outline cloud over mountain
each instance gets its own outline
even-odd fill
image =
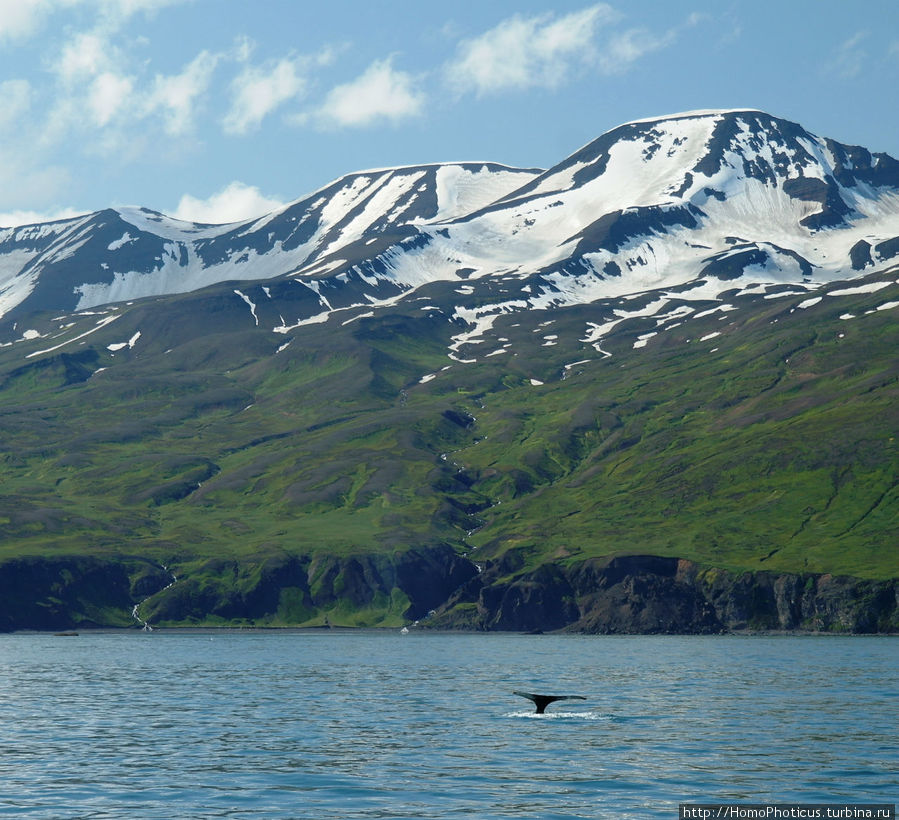
[[[450,85],[460,93],[472,92],[480,96],[510,90],[521,90],[536,86],[550,88],[557,86],[573,71],[593,62],[596,57],[596,33],[603,25],[619,20],[620,14],[607,4],[601,3],[557,18],[547,14],[526,17],[518,15],[506,19],[490,30],[460,43],[454,60],[447,65],[446,72]]]
[[[314,120],[325,127],[364,127],[380,120],[394,123],[421,114],[425,103],[425,94],[418,89],[419,82],[412,75],[393,66],[394,57],[373,62],[360,76],[349,82],[339,85],[331,89],[320,108],[313,115]]]
[[[238,181],[233,181],[224,188],[203,200],[188,194],[182,196],[172,216],[177,219],[191,222],[219,224],[242,221],[280,209],[285,205],[282,201],[263,195],[257,187],[247,185]]]

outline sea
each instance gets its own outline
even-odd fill
[[[85,632],[72,636],[19,633],[0,635],[0,816],[20,818],[267,818],[341,818],[484,818],[671,818],[678,818],[680,804],[885,804],[899,800],[899,643],[895,637],[775,636],[601,636],[438,633],[412,630],[407,635],[397,631],[223,631]],[[554,703],[540,716],[516,691],[584,696]]]

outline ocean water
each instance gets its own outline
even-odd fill
[[[882,637],[602,637],[350,632],[121,632],[62,637],[30,634],[0,635],[0,816],[31,818],[342,818],[676,818],[680,802],[896,802],[899,792],[899,642]],[[588,699],[556,702],[541,716],[512,690],[584,695]]]

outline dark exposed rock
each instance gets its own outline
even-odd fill
[[[607,276],[612,276],[619,277],[623,274],[619,265],[613,261],[610,261],[605,263],[603,267],[603,273]]]
[[[810,574],[780,574],[764,572],[734,574],[718,570],[699,571],[695,565],[683,561],[685,577],[693,579],[713,605],[723,623],[730,629],[750,629],[807,630],[833,632],[864,633],[899,631],[899,580],[867,581],[844,576]]]
[[[472,416],[466,413],[451,409],[447,409],[442,414],[443,417],[454,424],[464,429],[470,429],[474,426],[475,420]]]
[[[436,626],[488,630],[530,631],[540,628],[600,634],[642,634],[657,633],[710,634],[736,630],[801,630],[854,633],[899,632],[899,581],[872,581],[826,575],[755,572],[735,573],[714,569],[703,569],[688,561],[656,556],[631,556],[589,560],[563,569],[553,564],[521,572],[520,554],[513,554],[507,559],[488,563],[483,572],[460,589],[437,614]]]
[[[713,633],[724,631],[711,606],[696,588],[678,577],[678,560],[648,556],[629,556],[612,559],[608,562],[591,561],[581,565],[574,573],[575,585],[579,592],[582,613],[573,628],[582,631],[594,633],[682,633],[686,632]]]
[[[284,589],[296,593],[297,605],[311,610],[307,579],[308,560],[288,555],[279,555],[266,558],[258,563],[242,563],[232,560],[214,559],[205,563],[196,573],[182,579],[145,603],[141,609],[141,616],[150,623],[165,621],[183,622],[190,621],[201,622],[211,617],[229,620],[252,620],[277,613],[281,604]]]
[[[754,245],[750,245],[745,249],[735,252],[730,251],[724,254],[719,254],[711,258],[701,272],[703,276],[712,276],[720,280],[729,280],[741,278],[745,268],[751,265],[758,265],[763,266],[768,262],[769,256],[766,251]]]
[[[804,277],[812,276],[813,270],[811,263],[793,250],[766,243],[763,247],[755,243],[747,243],[742,245],[737,245],[732,249],[708,258],[707,263],[701,272],[702,276],[714,277],[722,281],[738,279],[743,275],[748,267],[756,265],[765,267],[772,258],[779,254],[790,257],[795,261],[801,270]]]
[[[833,178],[828,176],[826,180],[801,176],[786,180],[783,184],[784,191],[792,197],[799,200],[816,202],[821,205],[821,210],[802,219],[799,223],[813,229],[817,229],[839,225],[850,210],[840,196],[838,189]]]
[[[391,554],[370,553],[347,556],[330,555],[312,558],[284,554],[267,558],[260,562],[214,559],[142,606],[142,617],[151,622],[202,622],[211,618],[247,622],[301,623],[338,606],[353,610],[385,608],[397,590],[410,601],[402,617],[416,620],[443,603],[454,590],[476,574],[477,568],[446,544]]]
[[[0,632],[26,629],[51,631],[106,626],[127,626],[131,620],[130,613],[134,601],[131,576],[137,566],[138,586],[145,591],[156,591],[164,586],[163,577],[143,562],[83,556],[61,557],[22,557],[0,562]]]
[[[853,245],[849,252],[850,260],[853,270],[862,270],[867,266],[873,264],[873,260],[871,254],[871,244],[864,240],[860,240]]]
[[[403,617],[416,619],[442,604],[459,587],[477,573],[475,566],[460,556],[448,545],[417,549],[395,554],[370,554],[347,557],[327,556],[311,564],[309,574],[312,602],[317,608],[327,608],[343,600],[357,607],[369,606],[377,595],[389,596],[394,589],[400,590],[411,602]]]
[[[523,631],[562,629],[578,616],[574,590],[564,572],[555,565],[543,564],[523,580],[506,584],[495,584],[481,589],[478,607],[491,614],[483,626],[489,629]]]
[[[31,629],[52,631],[94,627],[138,625],[130,616],[132,605],[142,601],[140,616],[151,623],[301,623],[336,608],[350,610],[385,609],[399,591],[410,602],[402,617],[413,620],[438,610],[428,623],[438,628],[534,632],[560,630],[596,634],[711,634],[736,630],[802,630],[845,633],[899,632],[899,580],[871,581],[830,575],[763,572],[734,573],[668,557],[628,556],[529,567],[523,550],[511,550],[479,569],[446,544],[392,554],[309,557],[281,554],[253,560],[214,559],[173,584],[170,572],[140,559],[73,557],[13,559],[0,564],[0,631]]]
[[[881,260],[887,260],[899,255],[899,237],[895,237],[878,244],[875,249],[878,255]]]
[[[654,232],[663,233],[672,226],[681,226],[694,229],[699,224],[697,219],[705,216],[700,209],[692,205],[684,206],[648,206],[619,211],[613,211],[605,214],[580,232],[578,244],[572,256],[577,258],[600,249],[616,251],[635,237],[652,235]]]

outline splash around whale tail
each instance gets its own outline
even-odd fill
[[[530,693],[519,691],[513,691],[514,694],[528,699],[535,703],[537,714],[543,714],[547,706],[555,701],[575,699],[586,700],[585,696],[571,695],[546,695]]]

